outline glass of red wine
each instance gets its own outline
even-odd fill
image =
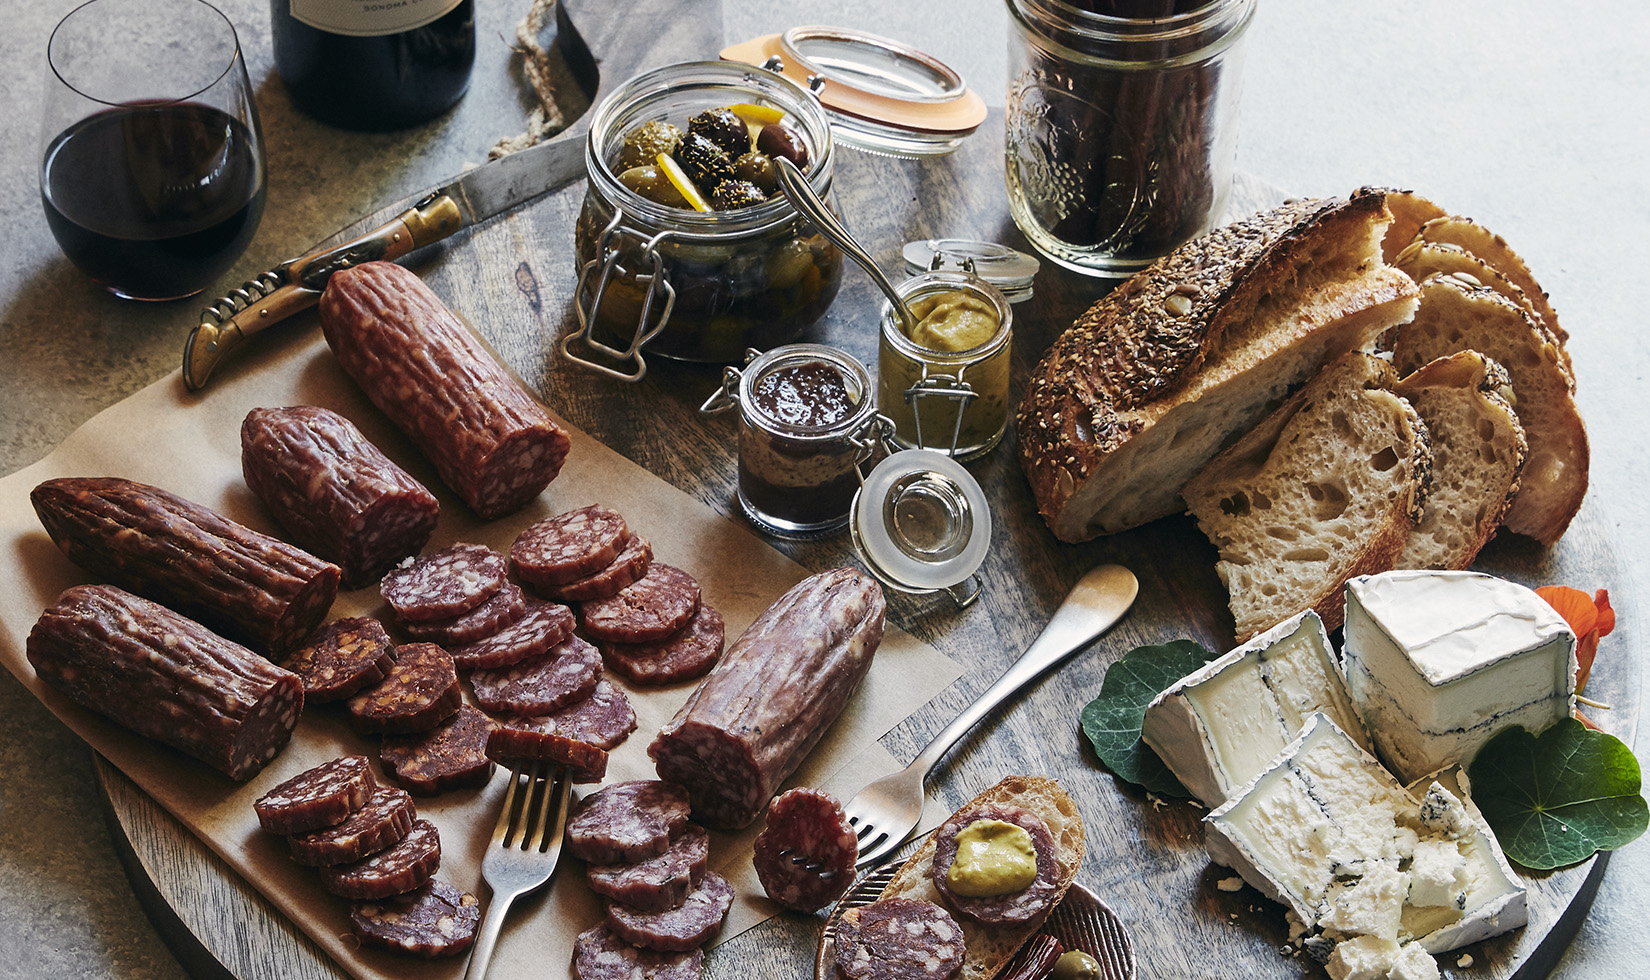
[[[108,292],[128,299],[167,300],[195,295],[230,268],[246,247],[261,220],[266,190],[265,160],[256,109],[234,25],[204,0],[90,0],[72,11],[57,25],[47,46],[48,74],[42,129],[41,196],[48,224],[66,256]]]

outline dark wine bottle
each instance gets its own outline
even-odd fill
[[[419,124],[445,112],[461,99],[468,87],[475,54],[475,0],[271,0],[272,38],[277,71],[296,105],[309,116],[333,125],[357,130],[391,130]]]

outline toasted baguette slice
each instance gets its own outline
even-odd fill
[[[1588,483],[1589,449],[1585,428],[1573,398],[1573,383],[1553,335],[1521,309],[1491,289],[1455,275],[1434,275],[1422,282],[1422,303],[1414,321],[1398,329],[1393,361],[1399,372],[1412,372],[1431,360],[1463,350],[1477,350],[1501,364],[1511,377],[1514,408],[1528,440],[1529,457],[1521,477],[1519,491],[1503,522],[1506,527],[1550,546],[1560,538],[1581,505]]]
[[[1422,514],[1396,567],[1406,569],[1466,569],[1493,535],[1514,498],[1528,451],[1526,437],[1508,398],[1512,385],[1503,367],[1476,351],[1463,351],[1430,362],[1400,381],[1393,390],[1412,404],[1428,428],[1432,453],[1432,481]]]
[[[1057,896],[1051,907],[1057,906],[1082,865],[1086,845],[1082,819],[1075,803],[1054,780],[1043,777],[1010,775],[977,796],[957,812],[988,804],[1013,804],[1035,812],[1046,823],[1058,846],[1057,862],[1059,869]],[[991,980],[1026,940],[1038,932],[1047,914],[1019,924],[984,925],[956,915],[965,936],[967,956],[957,980]],[[932,883],[932,864],[937,841],[937,830],[899,870],[879,895],[879,899],[899,897],[925,900],[950,908]]]
[[[1513,251],[1503,238],[1468,218],[1457,216],[1443,216],[1427,221],[1417,233],[1417,240],[1428,243],[1456,245],[1487,263],[1516,285],[1526,296],[1540,321],[1555,337],[1561,347],[1568,341],[1568,334],[1561,326],[1547,294],[1539,285],[1520,256]]]
[[[1347,199],[1301,201],[1256,215],[1188,243],[1127,281],[1093,306],[1052,346],[1030,378],[1017,418],[1020,461],[1045,520],[1058,539],[1075,542],[1122,530],[1183,510],[1179,488],[1234,436],[1246,430],[1339,354],[1364,347],[1389,327],[1410,319],[1417,292],[1411,279],[1383,263],[1380,244],[1390,218],[1381,192],[1359,191]]]
[[[1426,427],[1412,407],[1389,389],[1398,378],[1386,361],[1364,352],[1349,352],[1330,365],[1270,417],[1209,463],[1184,489],[1196,522],[1220,551],[1217,572],[1227,587],[1239,643],[1302,611],[1313,609],[1331,631],[1344,621],[1344,583],[1352,577],[1392,569],[1424,504],[1430,460]]]

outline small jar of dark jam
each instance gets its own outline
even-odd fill
[[[738,440],[738,498],[745,513],[760,529],[782,537],[814,537],[838,531],[846,525],[851,504],[860,482],[858,466],[872,454],[879,432],[871,379],[866,368],[853,357],[835,348],[813,344],[790,344],[753,356],[744,368],[725,368],[724,384],[701,408],[714,413],[736,406],[740,409]]]

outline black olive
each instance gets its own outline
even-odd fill
[[[687,176],[702,190],[710,190],[722,182],[734,179],[734,172],[731,157],[704,136],[696,133],[690,133],[683,137],[674,154]]]
[[[809,155],[807,146],[796,132],[781,122],[765,125],[757,137],[756,146],[758,151],[770,157],[785,157],[799,168],[806,170],[809,162]]]
[[[764,154],[751,150],[736,158],[734,165],[735,174],[738,179],[750,182],[770,194],[778,190],[777,170],[771,158]]]
[[[623,185],[648,199],[658,203],[681,208],[691,208],[690,204],[657,165],[645,164],[630,168],[621,173],[618,178]]]
[[[650,120],[633,129],[625,136],[619,160],[621,170],[655,163],[659,153],[672,154],[683,135],[674,124],[658,120]]]
[[[732,158],[736,158],[751,148],[751,139],[749,129],[745,121],[728,108],[712,108],[692,117],[689,121],[687,132],[704,136],[720,148]]]
[[[712,197],[712,205],[714,209],[720,211],[737,209],[763,203],[766,199],[764,192],[752,182],[741,180],[725,180],[715,188]]]

